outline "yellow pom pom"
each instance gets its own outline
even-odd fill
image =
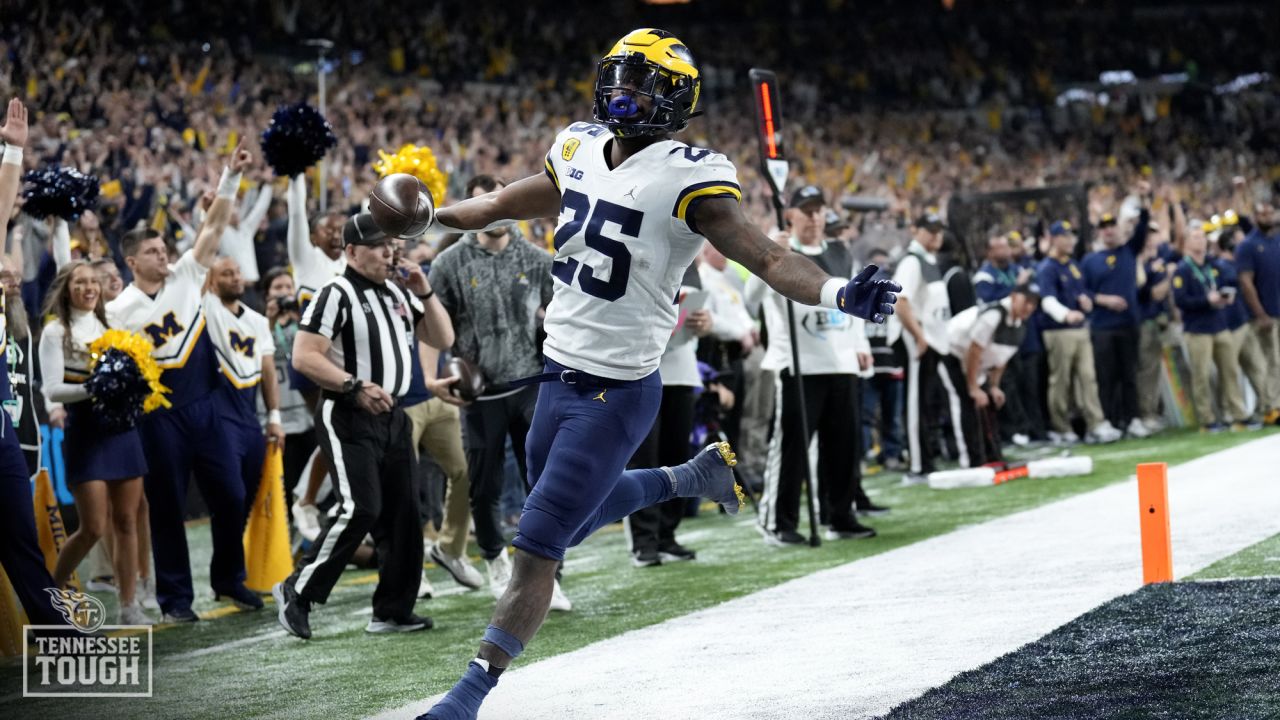
[[[394,173],[406,173],[417,177],[428,189],[437,207],[443,204],[448,176],[438,168],[437,160],[429,147],[407,144],[400,147],[394,155],[378,149],[379,160],[371,165],[381,178]]]
[[[92,366],[96,367],[98,361],[108,349],[117,349],[130,356],[138,367],[143,378],[148,382],[151,392],[145,400],[143,410],[148,413],[160,407],[171,407],[170,401],[163,395],[171,391],[160,382],[161,370],[152,357],[153,345],[149,340],[138,334],[118,329],[112,329],[107,331],[90,345],[91,361]]]

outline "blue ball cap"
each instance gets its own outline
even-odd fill
[[[1062,220],[1064,221],[1058,221],[1052,224],[1049,230],[1050,236],[1059,236],[1069,234],[1073,232],[1072,224],[1068,221]]]

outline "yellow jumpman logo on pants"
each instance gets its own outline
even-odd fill
[[[593,400],[598,400],[603,403],[607,403],[604,396],[606,391],[601,391],[598,395],[593,398]]]

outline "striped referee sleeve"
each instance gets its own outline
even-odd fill
[[[341,334],[349,316],[349,300],[346,294],[335,281],[324,285],[308,305],[301,321],[300,329],[335,340]]]

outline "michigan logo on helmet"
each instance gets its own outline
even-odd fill
[[[615,136],[621,138],[678,132],[686,127],[690,118],[695,115],[700,92],[699,72],[688,49],[678,38],[664,30],[646,28],[632,31],[625,36],[599,61],[595,92],[594,118],[609,128]]]

